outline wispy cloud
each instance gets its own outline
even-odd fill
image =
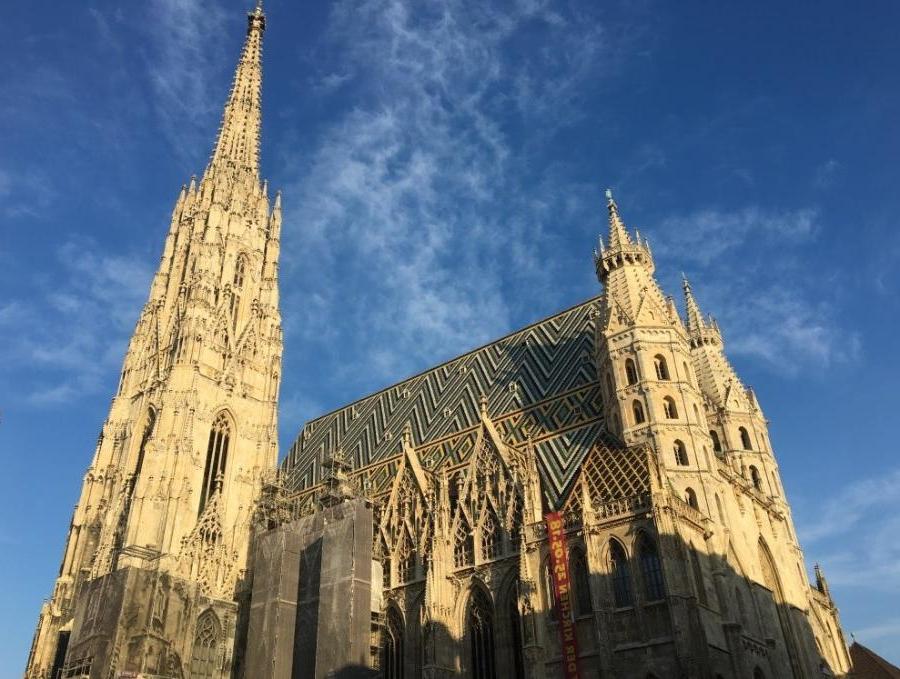
[[[340,336],[342,378],[358,385],[363,378],[377,385],[508,331],[514,312],[506,292],[515,286],[527,287],[533,301],[549,294],[554,264],[537,264],[555,237],[543,227],[553,215],[567,213],[566,194],[550,170],[538,179],[528,173],[528,155],[582,115],[578,93],[589,75],[602,84],[595,67],[600,55],[616,51],[596,17],[578,17],[550,2],[483,3],[448,0],[425,4],[395,0],[337,3],[321,48],[334,52],[333,70],[322,76],[321,95],[353,78],[357,97],[350,108],[323,131],[315,148],[290,167],[295,178],[285,189],[287,209],[283,259],[285,275],[293,280],[285,298],[288,337],[302,335],[304,344],[335,353],[335,337]],[[528,41],[528,29],[536,24],[567,37],[565,50],[538,49],[517,53]],[[510,126],[535,125],[527,144],[511,141]]]
[[[6,381],[16,381],[18,389],[31,404],[44,405],[94,393],[102,382],[114,374],[123,357],[127,340],[147,293],[151,270],[143,258],[129,257],[103,252],[89,240],[63,244],[57,252],[60,275],[58,279],[40,283],[43,293],[27,299],[13,299],[0,306],[0,326],[11,339],[3,345],[2,378]]]
[[[695,283],[695,290],[705,311],[718,317],[726,337],[728,352],[733,355],[748,355],[764,361],[784,374],[795,374],[804,366],[856,360],[860,356],[861,340],[857,333],[841,324],[834,302],[834,291],[820,284],[824,281],[821,271],[807,271],[803,248],[812,248],[820,231],[817,210],[811,207],[781,211],[748,206],[737,210],[706,208],[686,214],[667,217],[650,229],[655,254],[669,262],[680,262]]]
[[[900,531],[900,519],[894,510],[900,500],[900,469],[893,469],[879,475],[856,480],[820,504],[807,502],[800,504],[799,532],[801,540],[809,551],[828,564],[828,576],[831,583],[848,588],[859,588],[896,593],[900,592],[900,544],[896,543]]]

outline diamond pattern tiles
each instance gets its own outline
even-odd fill
[[[423,465],[433,470],[445,464],[458,465],[468,457],[474,444],[482,395],[487,396],[489,415],[506,443],[523,444],[529,432],[535,441],[540,469],[550,501],[555,501],[568,486],[589,446],[602,432],[601,396],[594,363],[594,326],[599,310],[599,297],[583,303],[305,424],[282,465],[283,479],[288,489],[299,490],[321,481],[320,463],[326,453],[340,445],[369,489],[377,492],[390,476],[386,463],[400,452],[400,435],[407,424],[412,427],[413,441]]]

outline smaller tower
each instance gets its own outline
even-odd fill
[[[603,385],[609,428],[627,444],[651,443],[670,478],[683,477],[677,485],[679,492],[693,504],[703,501],[703,491],[695,473],[711,469],[711,447],[700,395],[692,368],[689,338],[671,298],[665,296],[654,277],[654,262],[649,243],[637,234],[632,238],[625,226],[611,192],[606,191],[610,233],[606,245],[601,240],[595,259],[597,276],[604,288],[602,314],[598,327],[597,349],[598,371]]]

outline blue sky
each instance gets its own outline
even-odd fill
[[[566,0],[367,0],[299,3],[269,0],[265,47],[263,168],[272,185],[284,189],[282,286],[286,349],[281,411],[282,451],[304,420],[597,293],[590,252],[606,221],[602,189],[612,186],[626,222],[651,238],[662,285],[676,294],[681,270],[690,276],[702,307],[720,318],[730,357],[764,405],[808,563],[823,562],[848,633],[900,663],[900,467],[896,429],[900,264],[900,124],[900,5],[893,2],[734,3]],[[0,620],[0,676],[20,676],[40,602],[51,591],[73,505],[113,391],[125,345],[147,292],[179,186],[205,166],[244,32],[244,1],[152,0],[145,2],[4,2],[7,20],[0,24],[0,378],[0,574],[7,585]]]

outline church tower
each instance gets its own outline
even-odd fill
[[[103,427],[73,515],[59,573],[51,597],[42,608],[25,677],[90,676],[103,678],[129,672],[168,676],[229,677],[238,597],[246,564],[252,510],[263,478],[277,463],[277,402],[282,353],[282,334],[278,294],[278,266],[281,219],[280,194],[271,206],[266,182],[260,180],[261,58],[266,19],[260,2],[248,16],[247,34],[214,150],[200,182],[193,177],[177,198],[159,266],[125,356],[119,385]]]

